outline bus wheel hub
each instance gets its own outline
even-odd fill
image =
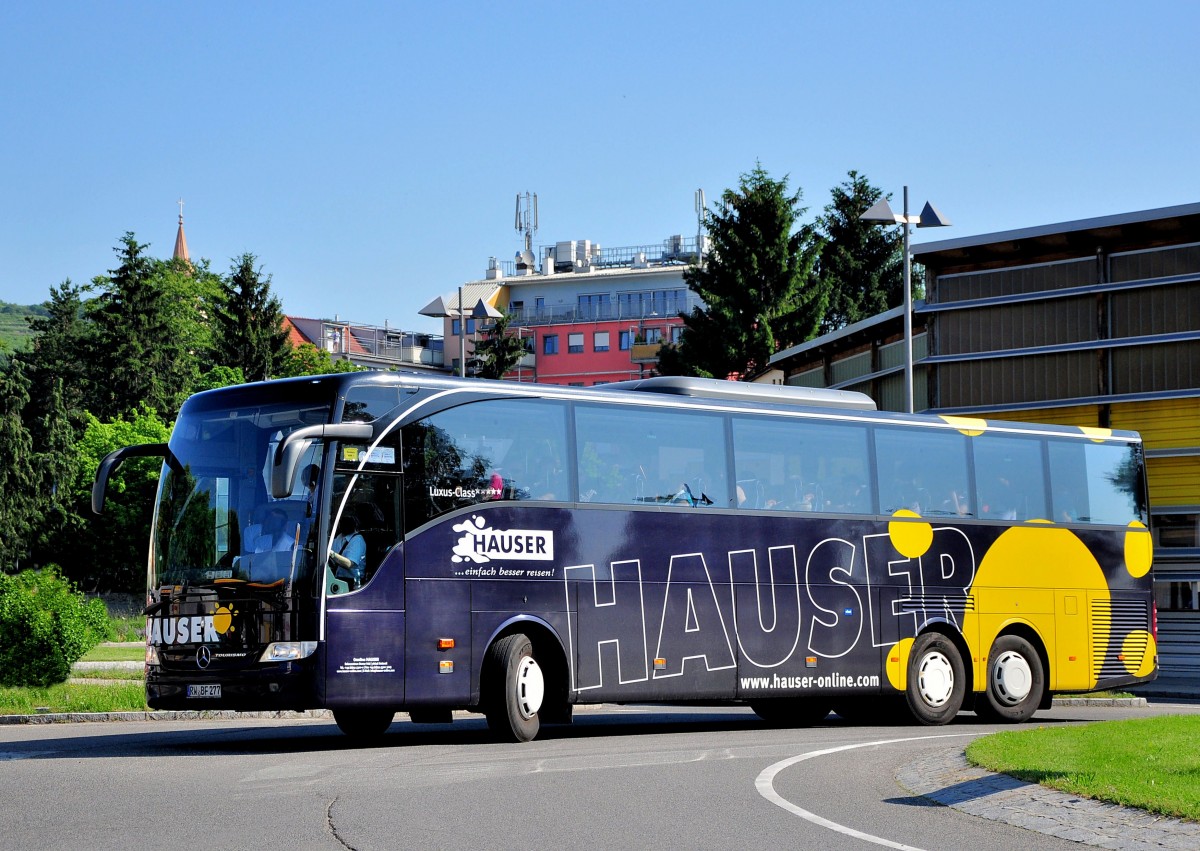
[[[934,652],[927,655],[921,660],[918,675],[920,696],[931,707],[940,707],[950,699],[954,688],[954,672],[950,662],[943,654]]]
[[[1020,654],[1013,651],[1006,651],[996,660],[992,676],[994,696],[1006,705],[1017,705],[1029,695],[1032,685],[1032,673],[1027,660]]]
[[[518,707],[523,717],[528,719],[536,715],[543,702],[545,688],[543,675],[539,665],[532,657],[526,656],[521,659],[517,670],[516,683],[516,694]]]

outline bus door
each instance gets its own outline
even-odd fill
[[[404,548],[399,539],[399,476],[382,473],[347,473],[339,470],[334,474],[333,528],[324,575],[326,658],[326,704],[330,706],[379,705],[401,706],[405,700],[405,656],[404,639],[406,627]]]

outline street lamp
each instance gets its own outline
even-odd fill
[[[918,227],[937,227],[950,226],[951,222],[939,213],[930,202],[926,202],[920,214],[910,216],[908,212],[908,186],[903,187],[903,214],[895,214],[884,196],[858,218],[864,221],[903,224],[903,283],[904,349],[905,354],[904,377],[906,412],[912,413],[914,409],[913,372],[911,274],[910,225],[914,224]]]

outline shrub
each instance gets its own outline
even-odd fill
[[[25,571],[14,576],[0,575],[0,686],[47,686],[66,681],[73,663],[104,637],[109,627],[107,612],[101,600],[87,601],[60,573],[56,566],[41,570]]]

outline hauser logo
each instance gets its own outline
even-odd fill
[[[452,561],[458,563],[469,561],[479,564],[489,562],[495,558],[510,561],[552,561],[554,557],[553,531],[544,530],[498,530],[489,528],[484,517],[473,516],[468,520],[452,527],[453,531],[463,533],[454,547]]]

